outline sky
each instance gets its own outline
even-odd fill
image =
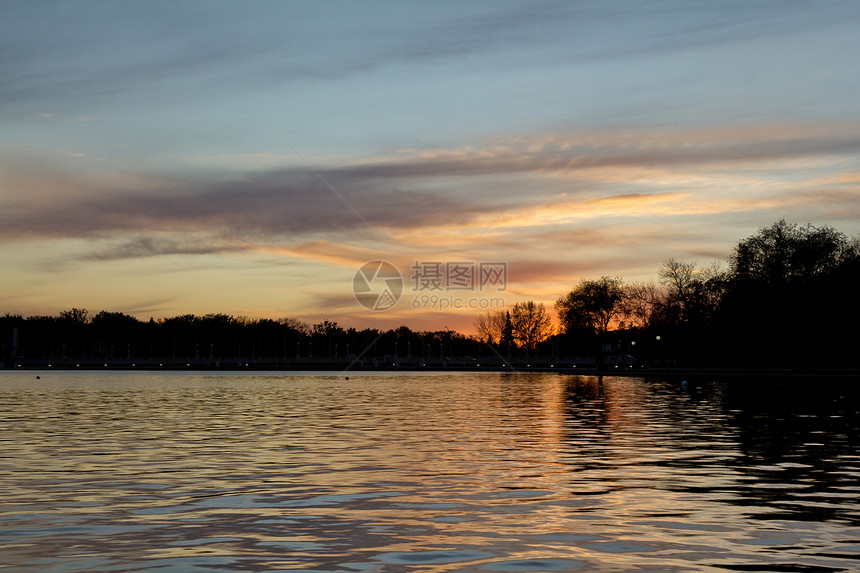
[[[608,275],[631,280],[654,280],[664,259],[726,263],[736,242],[779,220],[832,226],[851,236],[860,231],[860,4],[854,1],[588,2],[246,2],[0,1],[0,312],[41,316],[73,307],[124,312],[145,320],[188,313],[336,321],[343,326],[472,331],[476,314],[531,299],[549,306],[582,280]],[[368,310],[354,297],[359,269],[371,294],[397,288],[390,275],[366,273],[385,260],[403,277],[398,303]],[[504,268],[503,280],[481,280],[481,266]],[[470,283],[453,279],[463,269],[475,273]]]

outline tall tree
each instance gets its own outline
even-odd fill
[[[528,352],[534,349],[537,344],[552,335],[552,324],[551,319],[543,304],[528,301],[521,303],[516,303],[510,313],[510,318],[514,337]]]
[[[731,269],[735,279],[752,281],[772,285],[781,285],[793,280],[803,280],[832,272],[844,262],[856,256],[856,246],[845,235],[828,226],[816,227],[811,225],[799,226],[781,219],[769,227],[762,228],[755,234],[739,242],[731,257]]]
[[[621,278],[604,276],[596,280],[582,280],[578,286],[556,301],[555,306],[564,331],[570,333],[577,331],[586,331],[594,333],[601,333],[606,332],[613,320],[620,315],[623,310],[622,302],[624,297]]]
[[[510,356],[510,346],[515,344],[514,330],[510,312],[506,310],[505,315],[505,320],[500,341],[500,345],[508,348],[509,352],[508,353]]]
[[[853,324],[860,320],[860,305],[854,292],[860,276],[860,252],[856,241],[829,227],[799,226],[782,219],[738,243],[730,257],[731,273],[722,313],[726,324],[739,326],[732,337],[737,341],[733,353],[744,357],[747,363],[792,364],[802,367],[829,364],[849,364],[859,341],[855,329],[846,329],[845,324]]]
[[[506,311],[500,310],[488,310],[476,318],[475,325],[478,336],[481,340],[491,344],[502,341],[504,335],[506,319]]]
[[[661,283],[668,289],[663,310],[663,319],[669,323],[684,324],[704,324],[711,320],[722,298],[728,276],[717,262],[706,268],[697,268],[696,261],[680,261],[670,258],[664,262],[658,273]]]
[[[668,258],[663,264],[658,273],[660,280],[669,290],[671,295],[683,302],[689,299],[694,287],[696,265],[696,261],[679,261],[673,258]]]
[[[667,293],[651,280],[650,282],[633,282],[623,285],[622,313],[630,326],[648,330],[658,318],[666,303]]]

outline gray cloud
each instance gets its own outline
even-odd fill
[[[316,172],[306,169],[286,169],[243,175],[135,176],[118,192],[102,181],[97,183],[61,174],[29,174],[14,183],[17,188],[0,215],[0,237],[7,240],[24,237],[97,237],[116,232],[201,232],[224,239],[224,245],[192,245],[153,239],[136,239],[104,256],[145,256],[149,253],[203,253],[235,248],[236,240],[306,237],[319,233],[342,237],[373,237],[379,229],[399,230],[465,224],[479,217],[505,212],[513,206],[520,208],[557,201],[559,189],[570,199],[583,189],[575,174],[597,167],[667,167],[690,166],[700,170],[713,163],[761,161],[854,153],[860,148],[860,136],[849,129],[834,133],[793,128],[774,131],[749,129],[738,135],[676,134],[645,144],[635,140],[624,146],[614,140],[576,146],[549,142],[536,151],[527,151],[531,142],[508,146],[494,152],[442,152],[428,156],[416,155],[364,165],[329,168]],[[566,173],[562,188],[555,182],[548,193],[534,182],[547,172]],[[627,198],[609,185],[590,180],[588,186],[605,197]],[[433,185],[439,177],[459,177],[459,184]],[[526,174],[524,186],[511,184],[510,174]],[[502,184],[494,184],[496,176],[502,176]]]
[[[226,180],[218,177],[164,178],[148,180],[151,186],[117,194],[96,186],[87,193],[85,183],[72,184],[78,195],[64,195],[61,190],[48,197],[19,188],[16,200],[0,214],[0,235],[6,239],[33,237],[96,237],[115,232],[168,231],[213,233],[225,237],[252,239],[256,237],[289,237],[319,233],[368,234],[378,227],[417,227],[466,220],[480,210],[476,204],[421,191],[402,191],[390,186],[380,189],[372,188],[370,180],[358,178],[349,181],[335,172],[327,173],[328,180],[343,193],[344,201],[307,171],[277,171]],[[140,256],[152,252],[189,252],[189,246],[163,240],[139,239],[106,256],[122,255],[123,249],[128,256]],[[215,247],[193,246],[190,252],[204,252]]]
[[[213,244],[211,240],[186,240],[180,241],[171,239],[142,236],[123,241],[92,252],[84,257],[83,260],[94,261],[104,261],[133,258],[141,258],[164,255],[174,255],[179,254],[196,255],[219,254],[240,252],[246,249],[242,245],[223,243]]]
[[[511,150],[488,156],[478,153],[455,158],[424,159],[387,164],[377,164],[339,170],[340,174],[361,177],[396,178],[442,176],[467,176],[548,171],[573,171],[598,167],[667,166],[699,165],[743,161],[757,161],[850,153],[860,151],[860,132],[852,134],[796,134],[777,139],[767,138],[754,138],[749,141],[679,142],[645,146],[636,141],[631,141],[630,145],[607,144],[597,147],[585,145],[563,148],[548,146],[540,152],[526,153]]]

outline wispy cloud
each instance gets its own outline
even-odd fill
[[[593,220],[716,215],[720,213],[788,209],[825,197],[834,212],[856,213],[856,166],[848,162],[839,173],[839,161],[860,149],[860,125],[765,125],[707,130],[597,134],[568,140],[563,135],[519,137],[481,147],[403,152],[346,166],[288,168],[235,174],[197,172],[189,175],[118,174],[95,177],[41,171],[20,161],[0,178],[5,209],[0,214],[0,241],[34,238],[113,238],[92,251],[89,260],[238,252],[271,248],[297,251],[297,245],[329,245],[318,252],[357,243],[385,250],[366,224],[387,234],[396,249],[464,248],[464,237],[500,245],[525,229],[578,224]],[[336,195],[320,181],[322,177],[340,192]],[[826,175],[816,168],[821,161]]]
[[[211,236],[200,236],[194,237],[182,236],[180,239],[153,235],[110,241],[108,245],[98,248],[83,256],[80,260],[91,261],[105,261],[175,255],[204,255],[236,253],[253,250],[254,244],[244,244],[240,241],[227,242]]]
[[[481,56],[499,50],[514,56],[523,49],[538,48],[550,37],[556,49],[547,53],[539,49],[528,58],[507,58],[506,65],[530,66],[536,56],[551,61],[602,61],[732,43],[766,36],[785,35],[850,19],[851,6],[812,2],[749,3],[732,1],[709,5],[610,3],[594,1],[571,4],[550,2],[457,6],[458,10],[411,7],[406,10],[398,3],[367,9],[342,2],[336,10],[347,17],[332,20],[330,8],[311,5],[227,4],[213,10],[204,3],[148,2],[140,5],[124,3],[122,11],[105,10],[100,2],[47,2],[49,8],[22,3],[6,6],[0,32],[0,77],[5,79],[0,97],[7,103],[49,99],[59,91],[74,101],[102,102],[115,97],[146,97],[167,91],[180,95],[212,89],[226,81],[256,87],[310,80],[336,80],[384,68]],[[348,18],[351,10],[376,11],[372,20]],[[622,36],[625,42],[606,42],[606,38]]]
[[[223,234],[249,236],[294,236],[324,232],[361,234],[366,232],[361,221],[312,175],[301,171],[278,171],[232,179],[192,177],[188,178],[144,177],[137,189],[116,192],[106,181],[88,181],[73,177],[16,177],[14,183],[16,190],[7,187],[8,202],[6,210],[0,216],[0,235],[6,240],[25,237],[67,237],[96,236],[108,232],[166,231],[187,232],[218,228]],[[479,208],[464,201],[419,191],[402,191],[396,188],[372,189],[364,179],[346,180],[335,171],[326,176],[342,189],[348,199],[373,225],[405,227],[427,225],[464,217]]]

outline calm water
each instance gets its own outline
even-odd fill
[[[173,571],[300,570],[362,572],[412,571],[860,571],[860,408],[856,386],[845,382],[778,383],[764,380],[690,383],[640,379],[491,374],[373,375],[225,375],[10,372],[0,374],[0,562],[12,571]]]

